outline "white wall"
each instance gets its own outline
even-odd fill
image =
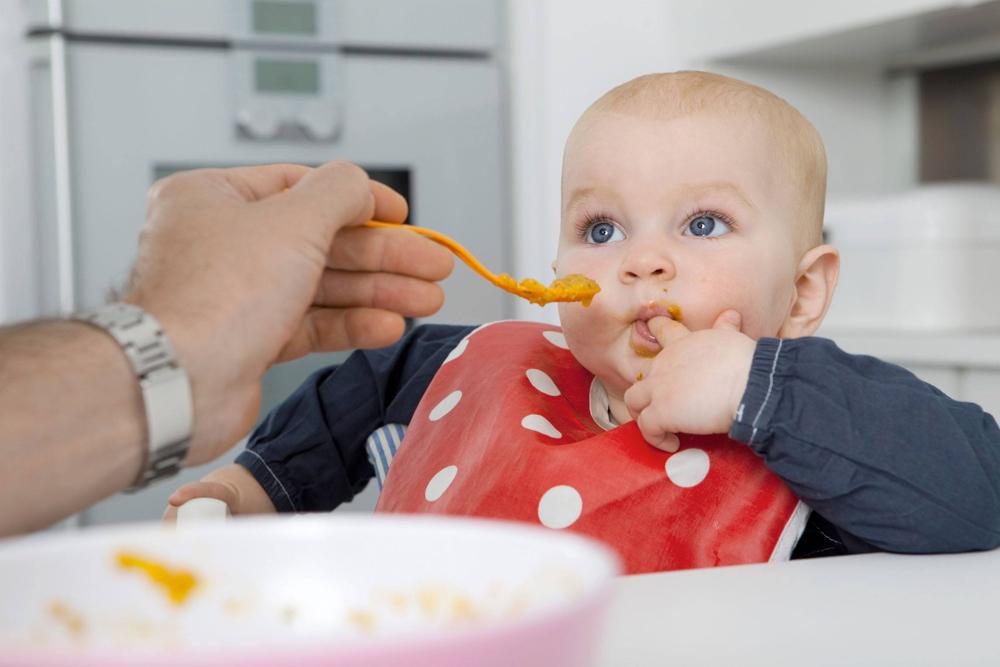
[[[12,0],[0,0],[3,4],[3,11],[0,15],[0,324],[36,316],[37,304],[34,259],[35,254],[34,235],[30,206],[31,168],[27,85],[24,64],[22,3]]]

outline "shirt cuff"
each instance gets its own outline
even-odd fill
[[[274,505],[277,512],[296,512],[297,510],[289,492],[289,487],[281,480],[273,466],[267,464],[260,455],[247,448],[236,457],[235,462],[248,470],[265,491]]]
[[[770,434],[768,426],[779,402],[781,386],[780,367],[782,350],[787,341],[775,338],[761,338],[757,343],[752,362],[746,389],[742,398],[729,434],[730,438],[753,446],[762,442]]]

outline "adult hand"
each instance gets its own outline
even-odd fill
[[[740,332],[741,320],[739,312],[728,310],[720,314],[712,328],[693,332],[680,323],[665,317],[652,318],[648,326],[663,348],[653,360],[647,377],[635,383],[626,391],[624,399],[643,436],[651,445],[669,452],[677,451],[679,443],[676,433],[707,434],[728,432],[747,383],[756,342]]]
[[[315,169],[293,164],[183,172],[158,182],[150,190],[146,223],[125,301],[140,305],[159,319],[191,379],[194,405],[194,431],[187,464],[209,461],[229,447],[251,428],[259,408],[261,378],[270,365],[317,351],[384,346],[400,338],[405,318],[433,314],[443,302],[443,291],[434,283],[448,276],[454,263],[446,249],[404,230],[348,228],[373,218],[400,223],[408,213],[405,200],[391,189],[369,179],[363,170],[347,162],[332,162]]]

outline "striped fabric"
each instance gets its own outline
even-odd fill
[[[406,425],[400,424],[387,424],[375,430],[366,440],[366,449],[369,459],[375,471],[379,489],[383,487],[384,481],[390,465],[405,435]]]

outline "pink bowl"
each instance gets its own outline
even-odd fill
[[[618,560],[607,548],[576,535],[507,522],[418,516],[314,517],[254,518],[175,529],[155,524],[37,536],[0,544],[0,666],[217,665],[256,667],[279,665],[506,665],[584,666],[592,663],[612,580],[619,570]],[[164,589],[139,570],[119,568],[114,555],[123,551],[197,575],[198,585],[182,604],[171,603]]]

